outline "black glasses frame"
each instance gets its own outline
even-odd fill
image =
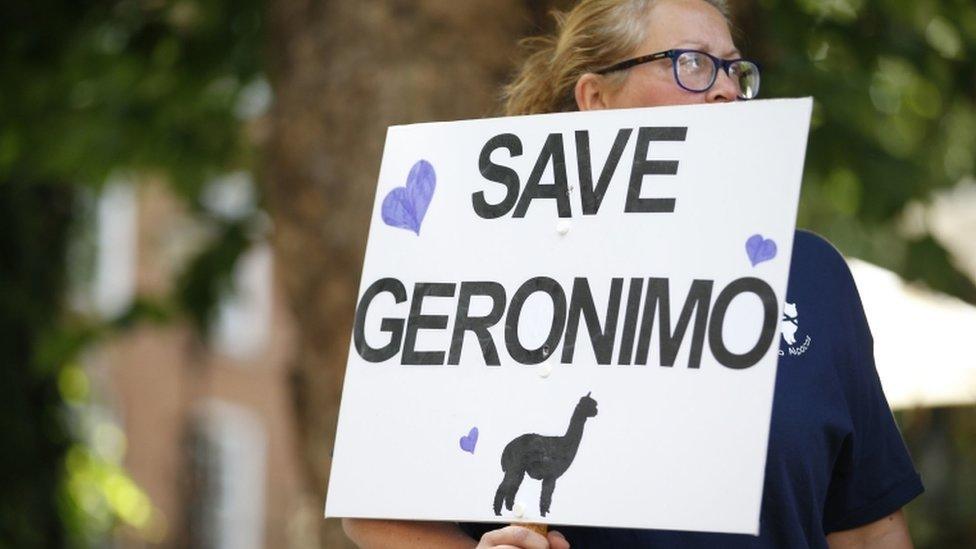
[[[675,81],[681,88],[694,93],[704,92],[711,88],[715,83],[719,69],[723,70],[727,75],[731,77],[730,71],[733,64],[743,62],[748,62],[755,66],[761,79],[761,67],[759,63],[753,60],[744,58],[724,59],[717,57],[703,51],[692,49],[670,49],[667,50],[626,60],[593,72],[597,74],[602,75],[632,68],[632,67],[666,58],[671,60]],[[708,85],[700,89],[691,88],[683,84],[678,74],[676,59],[685,53],[696,53],[704,55],[712,60],[713,72]],[[739,95],[739,99],[750,99]]]

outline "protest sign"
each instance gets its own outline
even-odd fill
[[[529,116],[390,127],[380,171],[343,392],[326,509],[326,516],[510,522],[514,520],[604,526],[757,533],[782,312],[812,100],[796,99]]]

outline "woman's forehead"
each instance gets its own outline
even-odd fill
[[[718,57],[727,58],[732,58],[741,56],[741,52],[733,45],[725,48],[715,47],[713,45],[697,40],[684,40],[674,44],[671,48],[680,49],[691,49],[705,51]]]
[[[726,57],[738,54],[730,33],[728,23],[724,15],[716,8],[703,0],[660,0],[653,4],[647,21],[648,29],[644,47],[658,51],[674,48],[700,49],[718,56]]]

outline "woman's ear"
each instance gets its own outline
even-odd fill
[[[575,86],[575,98],[577,106],[580,111],[605,109],[609,108],[607,92],[603,78],[597,74],[591,73],[584,73],[578,80]]]

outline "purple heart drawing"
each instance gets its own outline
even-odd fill
[[[419,160],[412,167],[407,177],[406,186],[395,188],[388,193],[383,201],[381,211],[383,222],[393,227],[408,229],[418,235],[436,186],[436,176],[432,165],[425,160]]]
[[[773,259],[777,253],[777,247],[775,242],[771,239],[764,239],[761,234],[756,234],[748,238],[745,245],[747,253],[753,267],[762,262]]]
[[[472,427],[468,434],[468,435],[460,437],[459,445],[462,450],[473,454],[477,443],[479,432],[477,427]]]

